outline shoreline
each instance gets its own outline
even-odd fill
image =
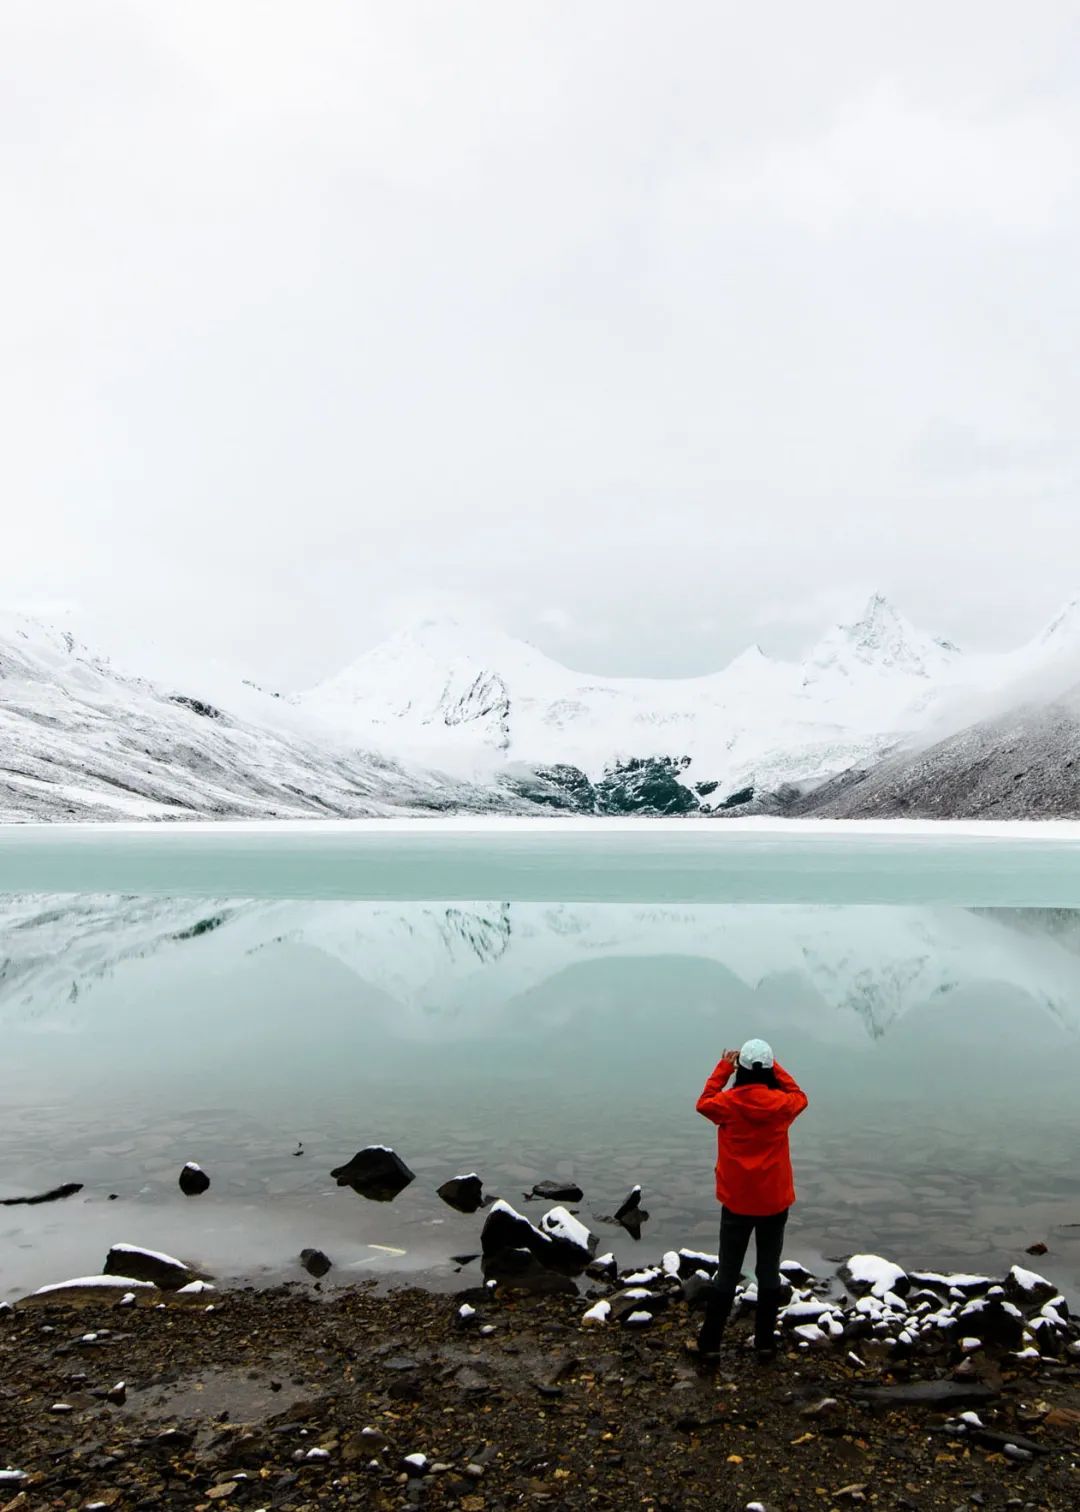
[[[309,819],[174,819],[0,822],[0,835],[142,834],[146,833],[227,834],[278,833],[320,835],[329,833],[394,835],[469,834],[625,833],[636,834],[752,834],[827,838],[876,835],[888,838],[1031,839],[1080,842],[1080,819],[974,820],[780,818],[768,816],[717,819],[713,816],[694,815],[678,818],[659,816],[625,816],[474,814],[423,814],[380,817]]]
[[[686,1353],[712,1257],[688,1249],[616,1276],[594,1259],[584,1293],[527,1289],[506,1275],[493,1284],[472,1264],[455,1294],[366,1282],[319,1293],[319,1284],[169,1291],[111,1276],[109,1292],[48,1293],[0,1310],[0,1360],[7,1420],[0,1465],[25,1477],[0,1480],[0,1507],[214,1508],[425,1507],[494,1512],[525,1505],[599,1509],[844,1508],[862,1503],[922,1509],[974,1504],[1072,1508],[1080,1491],[1080,1327],[1049,1283],[1021,1264],[1003,1278],[904,1272],[879,1256],[852,1257],[842,1275],[815,1276],[785,1261],[792,1294],[775,1365],[760,1367],[749,1350],[754,1291],[743,1291],[717,1368],[708,1370]]]

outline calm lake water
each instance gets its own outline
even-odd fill
[[[384,1270],[459,1282],[449,1257],[476,1251],[482,1218],[457,1215],[433,1194],[444,1178],[468,1170],[537,1218],[520,1194],[539,1178],[574,1177],[586,1192],[581,1214],[623,1261],[653,1259],[673,1244],[715,1249],[717,1211],[712,1195],[713,1133],[693,1104],[723,1045],[763,1034],[812,1099],[792,1136],[799,1193],[787,1251],[808,1261],[870,1248],[909,1264],[1000,1270],[1041,1239],[1051,1252],[1034,1264],[1074,1294],[1080,1291],[1080,848],[1067,842],[748,834],[712,826],[581,833],[557,824],[539,833],[351,830],[226,833],[10,830],[0,835],[0,1013],[6,1074],[0,1116],[2,1198],[82,1180],[84,1192],[53,1206],[0,1208],[0,1297],[101,1267],[108,1245],[119,1240],[173,1251],[223,1276],[293,1276],[302,1246],[325,1248],[340,1280]],[[330,1181],[329,1171],[367,1143],[392,1144],[418,1177],[392,1204],[370,1202]],[[640,1243],[600,1221],[639,1180],[651,1215]],[[198,1160],[213,1179],[206,1196],[184,1199],[176,1180],[184,1160]]]

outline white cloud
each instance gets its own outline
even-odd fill
[[[736,165],[730,173],[703,174],[698,190],[735,206],[764,206],[822,232],[838,231],[855,219],[883,217],[916,223],[938,218],[954,224],[973,219],[998,234],[1046,235],[1077,193],[1078,172],[1074,142],[1078,121],[1074,104],[1058,120],[1027,103],[1003,116],[981,115],[944,104],[931,107],[908,98],[891,82],[883,82],[863,96],[839,103],[834,119],[814,137],[786,142]]]
[[[296,686],[334,669],[403,620],[438,611],[490,619],[598,672],[684,672],[720,666],[762,627],[768,648],[787,653],[835,616],[849,584],[886,588],[912,618],[967,645],[1016,641],[1070,593],[1080,540],[1080,374],[1080,212],[1073,156],[1080,88],[1069,66],[1075,0],[1043,0],[1018,23],[1014,0],[916,0],[895,9],[848,0],[751,8],[706,0],[594,0],[358,5],[277,0],[163,0],[141,7],[114,0],[14,0],[0,9],[0,155],[9,232],[0,242],[3,545],[0,600],[70,602],[72,628],[128,663],[225,661],[269,686]]]

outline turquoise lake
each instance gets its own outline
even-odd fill
[[[296,1276],[300,1248],[317,1245],[336,1262],[330,1282],[376,1273],[458,1284],[452,1257],[476,1252],[482,1218],[457,1215],[434,1195],[441,1180],[468,1170],[535,1219],[543,1209],[521,1199],[535,1179],[573,1177],[586,1191],[580,1215],[622,1260],[652,1260],[673,1244],[715,1249],[717,1210],[712,1194],[713,1133],[693,1104],[723,1045],[762,1034],[812,1100],[792,1137],[798,1192],[787,1252],[808,1262],[870,1248],[907,1264],[1002,1270],[1038,1240],[1050,1251],[1034,1265],[1075,1295],[1080,1287],[1080,847],[1070,841],[726,831],[722,825],[580,830],[556,823],[539,830],[374,826],[241,831],[12,829],[0,833],[0,1012],[6,1073],[0,1114],[1,1198],[83,1181],[83,1192],[58,1204],[0,1209],[0,1297],[99,1268],[117,1240],[172,1251],[224,1278]],[[417,1176],[392,1204],[369,1202],[330,1180],[329,1170],[370,1142],[394,1146]],[[602,1221],[638,1181],[650,1216],[639,1243]],[[185,1160],[198,1160],[213,1180],[204,1197],[183,1198],[176,1177]]]

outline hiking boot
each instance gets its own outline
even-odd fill
[[[735,1292],[733,1288],[725,1290],[714,1287],[709,1295],[706,1307],[705,1317],[699,1332],[697,1342],[697,1354],[703,1358],[719,1353],[725,1328],[734,1302]]]

